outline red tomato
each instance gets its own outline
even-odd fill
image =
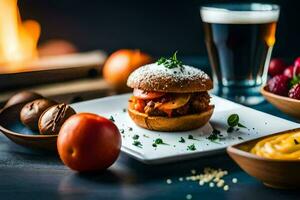
[[[134,89],[133,94],[136,97],[140,99],[142,99],[146,100],[158,98],[163,96],[164,94],[165,96],[165,93],[159,92],[151,92],[138,89]]]
[[[114,123],[103,117],[94,114],[86,113],[80,113],[70,117],[63,125],[58,135],[57,146],[60,157],[64,164],[76,171],[85,171],[104,170],[113,164],[119,155],[121,146],[121,137],[118,129]]]
[[[134,105],[134,109],[140,112],[144,112],[144,107],[146,106],[144,100],[138,99],[136,99]]]

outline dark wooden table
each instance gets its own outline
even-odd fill
[[[0,134],[0,200],[16,200],[27,199],[25,200],[61,199],[72,200],[77,199],[81,200],[92,199],[126,199],[130,200],[141,199],[164,199],[181,200],[186,199],[186,194],[191,194],[193,199],[231,199],[244,200],[249,199],[253,200],[262,199],[300,199],[299,195],[299,191],[291,190],[280,190],[267,188],[262,183],[243,172],[225,153],[217,155],[193,160],[162,165],[145,165],[129,157],[122,153],[116,163],[106,171],[101,173],[86,174],[82,174],[71,171],[61,163],[57,155],[28,150],[13,143]],[[229,191],[225,191],[216,187],[212,188],[205,186],[201,188],[197,182],[178,181],[178,177],[184,177],[190,175],[190,170],[195,169],[200,172],[206,166],[225,169],[229,171],[229,175],[225,178],[228,182],[230,187]],[[292,119],[281,113],[268,103],[264,103],[253,108],[291,120]],[[235,184],[231,183],[231,178],[237,178],[239,183]],[[172,184],[166,184],[166,179],[172,179]]]
[[[123,154],[122,154],[114,165],[106,171],[101,173],[85,174],[76,173],[66,168],[55,154],[49,154],[28,150],[13,143],[0,134],[0,199],[3,200],[35,199],[39,200],[44,199],[81,199],[79,200],[91,199],[185,199],[187,194],[191,194],[194,199],[300,199],[298,191],[292,191],[271,189],[266,187],[260,182],[243,172],[225,153],[214,156],[194,160],[162,165],[145,165]],[[197,182],[178,181],[178,177],[184,177],[190,175],[190,170],[193,169],[200,171],[207,166],[229,170],[229,175],[224,179],[228,180],[230,187],[230,191],[224,191],[218,188],[200,187]],[[265,103],[254,108],[286,118],[289,118],[282,114],[269,104]],[[237,184],[230,183],[233,176],[239,180]],[[173,184],[167,184],[166,180],[170,178]]]

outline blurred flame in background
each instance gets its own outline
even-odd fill
[[[22,22],[18,8],[17,4],[17,0],[0,0],[0,65],[14,65],[14,66],[22,64],[22,62],[30,60],[38,56],[37,44],[40,34],[41,29],[39,23],[33,20],[27,20]]]

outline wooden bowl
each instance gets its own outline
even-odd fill
[[[272,104],[277,108],[288,115],[300,119],[300,100],[293,99],[288,97],[286,97],[271,93],[272,92],[267,91],[266,86],[265,86],[261,88],[261,93],[265,98],[266,100]]]
[[[227,147],[227,152],[232,159],[246,172],[250,175],[260,180],[267,186],[275,188],[285,189],[289,189],[300,188],[300,160],[281,160],[271,159],[260,157],[256,155],[249,152],[256,143],[264,138],[279,134],[297,131],[298,132],[300,131],[300,127],[299,129],[290,130],[273,134],[256,139],[248,141],[242,143]]]
[[[31,130],[24,126],[21,122],[19,118],[19,114],[24,104],[17,104],[4,109],[0,111],[0,131],[8,137],[12,141],[25,147],[42,150],[45,150],[56,151],[57,147],[56,148],[57,135],[39,135],[39,133],[31,131]]]

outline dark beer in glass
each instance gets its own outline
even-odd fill
[[[267,76],[267,70],[275,40],[276,27],[279,15],[279,6],[270,4],[263,4],[252,3],[248,4],[213,4],[201,7],[200,12],[204,27],[205,41],[209,57],[210,64],[212,68],[215,91],[218,95],[246,104],[251,105],[257,104],[263,100],[259,92],[260,87],[265,83]]]

